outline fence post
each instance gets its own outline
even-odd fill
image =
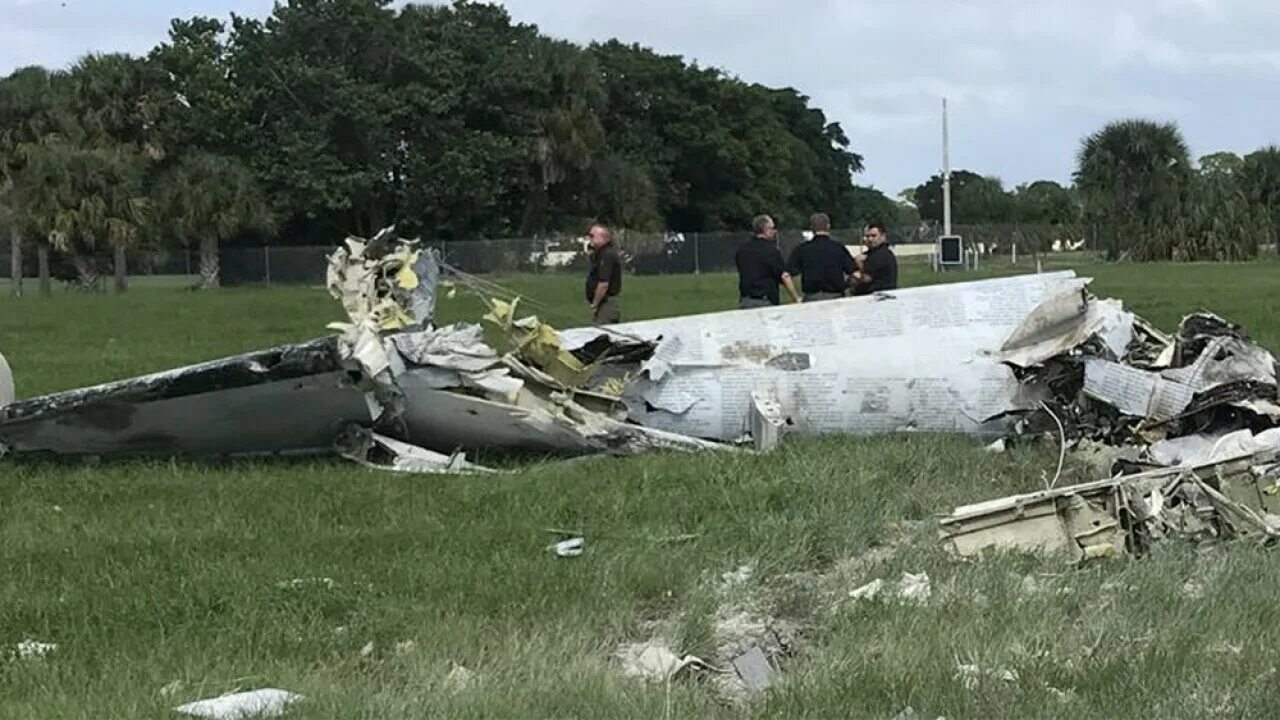
[[[10,281],[12,294],[16,297],[22,297],[23,293],[24,268],[22,239],[16,232],[10,238],[11,248],[11,268]]]
[[[37,246],[38,273],[39,283],[39,292],[42,297],[49,297],[52,293],[52,289],[49,266],[49,252],[48,245],[41,241]]]
[[[694,266],[695,264],[694,273],[696,275],[700,275],[700,233],[696,232],[694,234]]]
[[[270,250],[270,246],[265,244],[264,249],[265,282],[268,287],[271,285]]]

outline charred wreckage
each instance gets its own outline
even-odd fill
[[[397,238],[392,227],[370,239],[350,238],[330,258],[327,286],[348,315],[331,336],[81,389],[21,400],[15,399],[11,372],[0,356],[0,454],[14,457],[175,455],[199,457],[333,453],[373,467],[406,472],[492,472],[467,460],[464,450],[522,450],[561,454],[636,454],[655,450],[766,451],[785,434],[959,433],[994,441],[992,448],[1043,437],[1106,459],[1097,482],[1045,490],[958,508],[938,524],[945,544],[963,555],[995,547],[1061,551],[1076,559],[1141,551],[1154,539],[1172,534],[1280,536],[1280,412],[1274,355],[1252,342],[1244,329],[1210,313],[1189,314],[1169,336],[1112,300],[1092,297],[1087,280],[1067,271],[913,288],[865,297],[561,330],[521,311],[520,300],[485,294],[489,330],[509,346],[500,352],[480,324],[434,325],[437,294],[447,286],[493,289],[442,265],[433,250]]]

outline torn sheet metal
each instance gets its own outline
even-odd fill
[[[780,400],[768,393],[753,392],[751,396],[750,419],[750,431],[757,451],[766,452],[774,449],[780,442],[787,423]]]
[[[496,472],[489,468],[468,462],[465,453],[457,451],[449,455],[438,453],[385,436],[352,424],[341,433],[335,443],[338,454],[369,468],[416,474],[451,474]]]
[[[1085,360],[1084,393],[1114,407],[1125,415],[1147,418],[1157,421],[1166,421],[1178,416],[1190,405],[1194,395],[1194,389],[1179,382],[1162,377],[1160,374],[1096,358]]]
[[[1052,296],[1034,309],[1007,337],[1000,349],[999,360],[1011,365],[1024,368],[1040,364],[1052,358],[1069,353],[1096,338],[1100,339],[1110,359],[1119,360],[1124,356],[1134,336],[1134,316],[1124,310],[1122,304],[1115,300],[1097,300],[1089,298],[1082,283],[1077,287],[1071,287]]]
[[[1257,443],[1237,445],[1236,451],[1250,449],[1254,451],[1183,467],[1167,468],[1038,492],[1012,496],[957,508],[939,523],[939,531],[946,547],[965,557],[990,549],[999,549],[1060,554],[1074,561],[1145,551],[1152,542],[1168,536],[1211,537],[1254,536],[1272,542],[1280,533],[1273,520],[1280,507],[1276,492],[1280,473],[1280,444],[1259,448]]]
[[[707,314],[560,332],[564,346],[572,351],[605,336],[622,346],[646,342],[658,346],[624,394],[633,423],[693,436],[732,442],[749,431],[752,392],[768,393],[778,399],[795,432],[805,434],[922,431],[1001,434],[1009,430],[1008,414],[1035,408],[1044,396],[1040,388],[1022,385],[1012,370],[995,355],[1010,335],[1044,300],[1070,292],[1078,295],[1086,282],[1069,271],[908,289],[885,295]]]
[[[349,238],[329,258],[326,286],[331,295],[340,301],[353,324],[358,326],[366,322],[380,330],[387,331],[407,327],[422,326],[432,321],[439,275],[439,264],[434,249],[418,247],[417,241],[404,241],[395,237],[395,227],[391,226],[382,230],[371,239]]]
[[[561,348],[555,330],[533,318],[513,319],[514,304],[494,315],[515,341],[515,351],[501,355],[484,342],[482,328],[471,323],[434,328],[430,322],[434,297],[435,255],[392,240],[387,230],[369,242],[353,237],[331,258],[329,287],[348,313],[348,322],[336,324],[338,336],[16,403],[0,409],[0,442],[16,454],[122,455],[151,454],[202,456],[339,451],[357,461],[398,471],[479,471],[455,454],[458,448],[628,454],[664,449],[695,450],[723,449],[718,443],[625,422],[626,407],[615,394],[581,386],[598,365],[583,361]],[[602,388],[623,388],[619,377],[598,378]],[[357,434],[340,437],[350,427]]]
[[[116,382],[14,402],[0,409],[0,442],[15,454],[102,455],[185,455],[206,456],[269,453],[329,453],[336,433],[345,423],[370,421],[363,395],[343,367],[334,337],[319,340],[260,351]]]
[[[16,397],[12,373],[11,369],[2,354],[0,354],[0,409],[12,403]]]
[[[1250,455],[1270,449],[1280,449],[1280,428],[1272,428],[1256,434],[1247,429],[1215,435],[1199,434],[1163,440],[1152,444],[1147,450],[1149,458],[1155,464],[1168,467],[1189,467],[1223,461]]]

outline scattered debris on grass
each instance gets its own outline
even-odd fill
[[[921,716],[913,707],[909,706],[905,708],[892,718],[892,720],[926,720],[925,716]],[[940,716],[935,719],[938,720],[946,720],[945,717]]]
[[[994,680],[1009,683],[1016,683],[1020,680],[1016,670],[1000,668],[982,668],[975,664],[967,664],[963,663],[957,665],[955,677],[968,691],[976,690],[984,680]]]
[[[654,639],[644,643],[630,643],[620,646],[615,654],[621,665],[623,675],[651,682],[666,682],[688,668],[713,669],[706,662],[697,657],[690,655],[679,656],[661,639]]]
[[[239,692],[209,699],[192,702],[173,708],[177,713],[213,720],[247,720],[251,718],[279,717],[289,705],[304,699],[303,696],[279,689],[260,689],[246,692]]]
[[[331,590],[337,587],[337,583],[331,578],[327,577],[308,577],[304,578],[295,578],[285,581],[278,581],[275,586],[281,589],[297,590],[309,587],[319,587],[327,590]]]
[[[581,537],[576,537],[561,541],[547,547],[547,549],[559,557],[566,558],[577,557],[583,554],[585,547],[585,539]]]
[[[43,657],[56,650],[59,646],[55,643],[46,643],[30,639],[18,643],[13,646],[11,652],[12,659],[25,660],[39,658]]]
[[[915,574],[904,572],[895,587],[891,590],[886,590],[886,582],[882,579],[878,578],[849,592],[847,596],[851,599],[871,601],[887,597],[909,604],[923,605],[927,603],[932,595],[930,579],[927,573]]]
[[[878,578],[866,584],[849,592],[849,598],[856,600],[873,600],[877,599],[885,584],[883,579]]]
[[[163,698],[170,698],[174,697],[183,689],[184,685],[183,681],[179,680],[174,680],[161,687],[158,691],[158,694]]]
[[[479,679],[477,674],[473,671],[460,664],[454,663],[450,671],[445,678],[444,682],[445,688],[451,692],[456,693],[465,691],[475,686]]]

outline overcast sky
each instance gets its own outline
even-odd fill
[[[504,0],[516,20],[535,23],[548,34],[580,42],[615,37],[722,68],[747,81],[797,87],[843,126],[867,167],[860,180],[893,194],[940,169],[940,101],[945,94],[951,106],[952,166],[1001,177],[1008,186],[1040,178],[1068,181],[1080,138],[1111,119],[1138,116],[1179,122],[1195,156],[1224,149],[1245,152],[1280,140],[1280,0],[635,0]],[[27,63],[61,67],[87,51],[144,51],[165,37],[170,16],[266,14],[270,0],[0,0],[0,74]]]

